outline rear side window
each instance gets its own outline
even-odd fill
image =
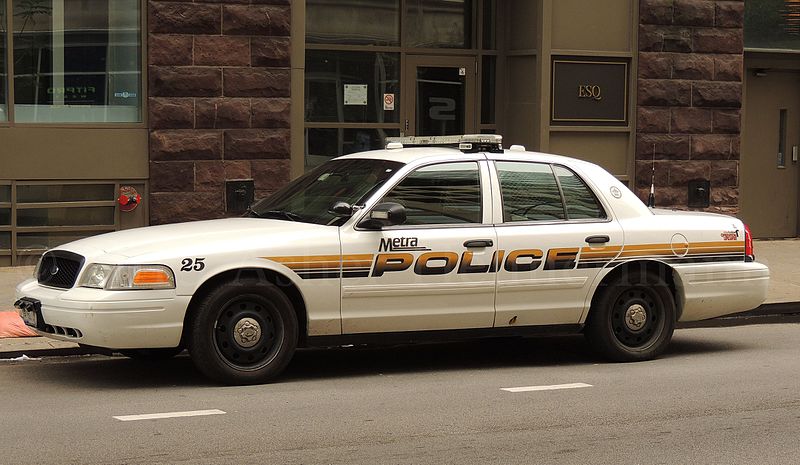
[[[554,173],[550,164],[522,162],[496,162],[503,202],[503,222],[538,221],[566,220],[566,212]]]
[[[607,215],[597,198],[581,178],[580,178],[572,171],[562,166],[554,165],[553,168],[559,182],[564,198],[568,219],[572,220],[589,219],[605,219]]]
[[[404,225],[424,225],[447,224],[482,223],[480,176],[477,162],[456,162],[431,165],[418,169],[407,176],[383,198],[381,202],[395,202],[406,207],[407,219]]]

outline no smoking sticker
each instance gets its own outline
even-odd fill
[[[394,110],[395,108],[395,95],[392,93],[387,93],[383,95],[383,109],[386,111]]]

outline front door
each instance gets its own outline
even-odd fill
[[[798,203],[800,172],[797,152],[800,148],[800,73],[775,69],[757,72],[751,69],[747,74],[745,112],[740,174],[740,195],[741,217],[750,227],[755,237],[795,237],[798,233]]]
[[[380,201],[398,203],[405,207],[408,216],[404,224],[379,230],[347,227],[341,231],[342,253],[346,260],[361,260],[361,264],[372,264],[369,273],[344,277],[342,281],[342,328],[344,334],[361,333],[480,328],[490,328],[494,322],[495,273],[491,271],[497,241],[491,221],[491,196],[484,187],[488,182],[488,169],[480,154],[463,154],[460,160],[433,164],[417,168],[391,189]]]
[[[406,100],[403,106],[405,110],[404,135],[429,136],[468,134],[475,132],[476,66],[475,58],[469,57],[424,56],[408,56],[406,64],[405,88],[403,92]]]

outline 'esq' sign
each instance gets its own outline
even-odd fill
[[[628,125],[628,62],[619,59],[579,57],[554,57],[552,66],[551,125],[557,126],[580,125]]]

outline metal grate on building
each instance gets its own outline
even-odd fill
[[[135,185],[143,194],[145,187],[141,180],[128,183],[121,181],[0,181],[0,266],[15,266],[34,265],[44,252],[65,243],[87,237],[130,227],[143,225],[143,221],[131,221],[131,213],[121,213],[117,201],[121,185]],[[136,213],[137,220],[146,218],[146,210]]]

